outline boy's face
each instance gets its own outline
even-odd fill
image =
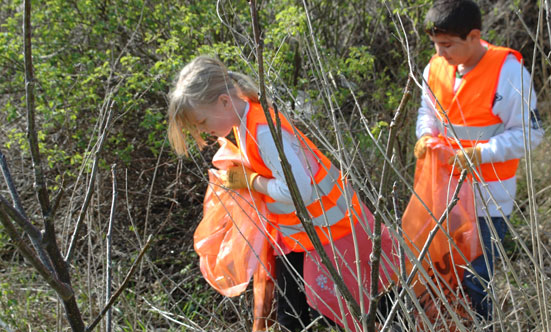
[[[451,65],[457,66],[459,65],[470,66],[476,56],[476,42],[479,46],[481,41],[473,35],[474,29],[464,40],[458,36],[441,33],[435,35],[431,35],[430,37],[434,44],[436,49],[437,55],[444,57],[447,62]]]

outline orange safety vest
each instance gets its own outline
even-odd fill
[[[513,54],[520,61],[522,57],[519,52],[508,48],[495,46],[483,41],[483,45],[487,46],[487,51],[478,64],[469,72],[463,76],[460,87],[454,94],[454,88],[456,77],[457,66],[450,65],[443,57],[435,55],[430,62],[428,84],[432,92],[432,100],[439,113],[441,136],[445,137],[454,149],[459,149],[460,144],[464,148],[474,146],[478,143],[488,142],[490,138],[503,132],[505,128],[503,123],[499,117],[494,115],[492,111],[501,69],[506,58],[509,54]],[[508,179],[514,177],[519,163],[519,158],[502,162],[494,162],[481,164],[477,170],[484,181],[495,181]]]
[[[318,199],[316,199],[306,207],[322,244],[328,244],[330,239],[336,240],[351,232],[351,220],[355,223],[362,214],[362,208],[357,195],[338,168],[334,166],[328,158],[323,155],[315,145],[298,130],[294,130],[290,123],[280,115],[281,127],[289,133],[295,133],[305,149],[312,151],[319,164],[319,168],[316,174],[312,176],[312,184],[315,184],[314,192],[318,194]],[[281,203],[276,201],[267,195],[263,195],[269,214],[268,218],[282,235],[282,240],[290,250],[300,252],[313,249],[313,246],[297,216],[294,205]],[[267,125],[267,121],[262,107],[259,103],[249,102],[249,110],[246,121],[247,132],[245,145],[238,141],[240,148],[245,146],[251,167],[254,171],[267,178],[273,178],[272,172],[265,164],[261,157],[257,141],[257,128],[261,125]],[[275,124],[275,114],[271,108],[270,113]]]

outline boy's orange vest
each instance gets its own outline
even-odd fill
[[[316,183],[313,189],[318,198],[306,206],[322,244],[327,244],[331,238],[335,240],[351,233],[351,222],[356,222],[358,217],[362,215],[361,205],[356,193],[342,176],[340,170],[335,167],[328,158],[324,156],[314,144],[299,131],[293,128],[283,116],[279,116],[282,129],[294,135],[295,134],[302,144],[303,148],[308,149],[313,153],[319,164],[319,171],[312,177],[312,183]],[[300,252],[313,249],[313,246],[297,216],[294,205],[280,203],[266,195],[262,195],[270,212],[268,219],[280,231],[284,243],[290,250]],[[267,178],[273,178],[271,170],[266,166],[261,157],[257,142],[257,127],[268,124],[260,103],[249,102],[250,107],[247,116],[247,130],[245,146],[251,167],[254,171]],[[270,110],[272,119],[276,124],[274,112]],[[238,141],[238,145],[242,148],[244,143]]]
[[[504,125],[500,118],[493,114],[492,110],[500,75],[501,69],[506,58],[509,54],[513,54],[520,61],[522,57],[519,52],[503,47],[499,47],[483,42],[488,49],[478,64],[469,72],[463,76],[459,89],[454,94],[454,87],[456,76],[457,66],[452,66],[441,56],[433,56],[430,62],[428,84],[433,94],[432,99],[439,113],[441,135],[449,141],[454,149],[459,149],[459,143],[465,148],[474,146],[478,143],[488,142],[490,138],[503,132]],[[502,162],[486,163],[479,165],[478,172],[485,181],[505,180],[514,177],[519,163],[519,159],[515,159]]]

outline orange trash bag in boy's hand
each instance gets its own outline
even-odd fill
[[[459,174],[452,174],[452,167],[446,162],[455,151],[438,138],[431,138],[427,143],[427,151],[425,157],[417,160],[414,182],[414,190],[418,197],[413,194],[407,207],[402,219],[404,239],[416,258],[409,257],[406,264],[408,273],[413,269],[412,261],[416,261],[429,236],[430,231],[439,228],[429,247],[428,253],[422,261],[422,265],[431,280],[427,280],[422,271],[418,271],[411,285],[429,317],[438,314],[431,294],[438,294],[442,292],[446,295],[446,299],[440,299],[450,303],[455,301],[455,295],[457,287],[462,281],[466,261],[472,261],[482,253],[478,235],[477,222],[471,180],[467,177],[461,188],[458,196],[459,200],[442,224],[441,229],[437,225],[437,220],[441,218],[452,199],[459,181]],[[433,216],[429,214],[428,208]]]
[[[230,190],[221,186],[220,171],[239,164],[243,162],[239,149],[229,141],[223,138],[219,138],[220,148],[213,158],[213,163],[219,170],[209,169],[209,183],[205,197],[203,217],[194,234],[194,247],[200,258],[200,269],[204,277],[210,285],[223,295],[230,297],[242,294],[245,290],[252,276],[254,275],[255,319],[253,330],[258,331],[263,330],[269,323],[267,319],[270,313],[274,287],[272,278],[275,262],[272,248],[267,239],[265,224],[262,219],[266,214],[266,205],[257,193],[246,189]]]

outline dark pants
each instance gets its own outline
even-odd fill
[[[304,285],[295,272],[292,272],[291,265],[302,277],[303,273],[304,253],[292,252],[284,256],[276,256],[276,279],[277,287],[276,292],[277,314],[277,320],[281,327],[293,332],[300,331],[311,322],[309,311],[309,307],[306,300],[306,295],[304,291]],[[286,260],[290,261],[287,264]]]
[[[478,277],[466,270],[462,283],[471,300],[473,308],[480,316],[487,320],[491,320],[492,316],[492,302],[490,297],[486,291],[489,281],[493,275],[494,261],[498,256],[497,244],[492,244],[492,233],[485,218],[479,216],[478,221],[480,229],[480,233],[484,246],[484,250],[486,258],[482,255],[475,259],[472,263],[473,270],[480,276]],[[500,242],[502,242],[507,232],[507,226],[505,220],[500,217],[492,217],[491,220],[495,228]],[[494,241],[498,240],[494,236]],[[486,259],[489,261],[486,265]]]

